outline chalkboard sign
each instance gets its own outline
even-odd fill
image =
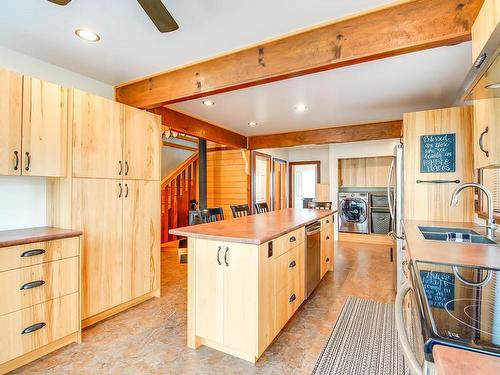
[[[426,173],[455,172],[456,166],[456,150],[455,145],[456,135],[453,133],[449,134],[443,134],[425,135],[421,136],[421,150],[420,173]]]
[[[422,281],[428,302],[431,307],[445,309],[445,304],[449,301],[454,300],[454,294],[455,290],[454,288],[455,276],[450,273],[430,271],[420,271],[420,277]],[[450,302],[447,306],[449,310],[454,310],[454,302]]]

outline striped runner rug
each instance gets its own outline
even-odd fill
[[[339,375],[362,375],[366,374],[381,375],[406,375],[410,374],[408,367],[405,363],[397,335],[395,324],[395,312],[393,304],[386,304],[352,297],[348,297],[328,341],[323,349],[312,373],[314,375],[334,374]]]

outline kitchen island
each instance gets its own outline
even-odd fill
[[[320,237],[321,256],[318,267],[319,277],[323,277],[328,270],[333,270],[333,214],[337,211],[305,209],[286,209],[267,213],[170,230],[172,234],[188,237],[188,311],[187,346],[194,348],[204,345],[255,363],[299,307],[306,297],[306,226],[318,221],[320,225]]]

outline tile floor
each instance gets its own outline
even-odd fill
[[[150,300],[83,331],[83,345],[73,344],[17,370],[18,374],[222,374],[310,374],[325,342],[328,338],[347,295],[390,303],[394,302],[395,294],[392,288],[392,265],[388,246],[343,242],[337,242],[336,246],[334,271],[327,274],[310,299],[303,304],[274,342],[264,353],[255,366],[243,360],[203,347],[195,351],[186,347],[186,265],[179,265],[176,252],[162,252],[162,298]]]

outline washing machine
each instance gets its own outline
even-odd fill
[[[339,218],[339,232],[362,233],[369,234],[369,193],[359,193],[341,192],[339,195],[339,210],[338,214]]]

